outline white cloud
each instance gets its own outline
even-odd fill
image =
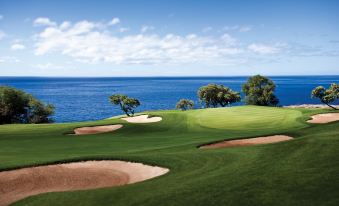
[[[0,56],[0,63],[17,63],[21,61],[17,58],[18,57],[13,56]]]
[[[38,68],[43,70],[46,69],[60,69],[64,68],[63,66],[52,64],[54,63],[47,62],[49,63],[40,64],[32,65],[32,67]]]
[[[224,42],[229,45],[235,45],[237,41],[237,40],[230,35],[226,33],[222,35],[221,38],[223,41]]]
[[[68,21],[65,21],[58,27],[62,30],[69,28],[71,25],[72,24]]]
[[[249,50],[259,54],[274,54],[279,52],[280,51],[279,44],[272,45],[268,45],[252,43],[248,47]]]
[[[110,25],[115,25],[120,23],[120,19],[115,17],[116,18],[114,18],[107,24]]]
[[[154,28],[155,27],[151,26],[144,25],[142,26],[140,31],[142,32],[140,33],[144,33],[148,31],[154,30]]]
[[[206,27],[202,29],[202,33],[203,31],[204,33],[212,31],[214,29],[211,27]]]
[[[234,25],[232,26],[227,26],[223,28],[223,30],[228,31],[236,31],[243,32],[247,32],[252,30],[252,26],[246,25]]]
[[[129,28],[124,27],[120,27],[122,28],[119,28],[119,32],[123,33],[124,32],[129,31]]]
[[[234,38],[227,34],[220,37],[205,37],[194,34],[184,36],[172,34],[161,36],[153,34],[147,34],[143,33],[123,36],[113,34],[108,32],[96,22],[82,21],[78,22],[66,29],[61,29],[60,26],[47,27],[35,36],[35,55],[43,55],[55,52],[72,57],[76,60],[84,62],[107,62],[115,64],[141,64],[145,65],[154,64],[172,64],[195,63],[201,62],[221,64],[225,62],[229,63],[232,55],[236,55],[244,51],[234,46],[236,41]]]
[[[56,26],[56,23],[52,21],[48,18],[44,17],[40,17],[36,19],[35,19],[33,23],[34,26]]]
[[[1,30],[0,31],[0,40],[4,38],[5,36],[6,38],[6,33]]]
[[[240,27],[237,25],[233,25],[235,26],[226,26],[222,29],[228,31],[235,30],[236,30]]]
[[[247,32],[252,30],[252,27],[250,26],[240,26],[239,31],[242,32]]]
[[[148,26],[143,26],[139,34],[117,34],[109,32],[107,25],[100,23],[83,20],[78,22],[72,23],[66,21],[62,23],[47,27],[35,35],[35,55],[44,55],[50,53],[57,53],[71,57],[77,61],[92,63],[105,62],[107,63],[129,65],[133,64],[150,65],[154,64],[169,65],[197,64],[204,63],[211,65],[227,65],[231,64],[245,62],[249,55],[254,53],[262,55],[279,53],[284,46],[278,43],[271,45],[256,43],[245,45],[229,34],[225,33],[220,36],[203,36],[195,34],[181,35],[171,34],[157,35],[146,32],[155,28]],[[47,68],[52,65],[38,65],[39,68]],[[121,27],[118,31],[123,32],[129,29]],[[248,28],[243,28],[243,31],[248,30]],[[236,27],[239,31],[240,27]]]
[[[11,50],[22,50],[26,48],[25,45],[17,43],[16,43],[12,45],[11,46]]]

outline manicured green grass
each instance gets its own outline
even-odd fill
[[[339,205],[339,122],[320,125],[313,125],[305,122],[311,114],[325,112],[325,110],[314,110],[243,106],[239,107],[184,111],[166,111],[150,112],[150,114],[162,116],[164,121],[148,124],[131,124],[118,119],[112,119],[93,122],[64,124],[40,125],[0,125],[0,170],[4,170],[33,165],[94,159],[120,159],[146,163],[170,168],[170,172],[163,176],[143,182],[125,186],[82,191],[51,193],[30,197],[16,203],[16,205],[204,205],[250,205]],[[294,136],[295,140],[275,144],[233,148],[203,150],[196,147],[201,144],[226,139],[250,137],[271,134],[286,134]],[[69,133],[76,127],[87,125],[101,125],[123,123],[124,128],[111,133],[82,136],[69,136],[64,133]]]

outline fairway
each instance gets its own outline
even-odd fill
[[[171,110],[144,112],[152,117],[161,117],[161,121],[137,124],[116,118],[92,122],[58,124],[24,125],[0,125],[0,171],[32,166],[91,160],[123,160],[168,168],[170,171],[162,176],[134,184],[115,187],[79,191],[47,193],[29,197],[18,202],[13,205],[173,205],[246,205],[250,206],[257,205],[339,205],[339,121],[323,124],[313,124],[305,122],[314,114],[330,111],[315,109],[314,110],[251,106],[239,106],[237,107],[175,111]],[[198,149],[200,145],[228,139],[239,139],[269,135],[287,135],[293,137],[293,140],[273,144],[213,149]],[[104,125],[119,125],[124,125],[117,130],[105,133],[71,136],[75,128]]]

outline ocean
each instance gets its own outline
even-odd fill
[[[141,77],[129,78],[125,77],[95,78],[64,78],[28,77],[0,77],[0,85],[5,85],[14,87],[25,91],[32,94],[37,98],[45,102],[53,104],[56,108],[56,112],[53,118],[57,122],[67,122],[97,120],[107,118],[113,116],[122,114],[118,107],[111,104],[108,99],[110,95],[118,93],[127,95],[131,97],[137,98],[141,101],[141,105],[136,111],[174,109],[177,101],[182,98],[193,99],[196,103],[196,108],[200,107],[197,97],[197,91],[199,87],[211,83],[223,84],[237,91],[241,91],[241,85],[246,82],[248,77]],[[279,76],[269,77],[277,84],[276,93],[280,101],[280,105],[307,104],[320,104],[319,100],[310,98],[311,89],[319,85],[327,87],[332,83],[339,83],[339,75],[337,76]],[[242,102],[234,105],[244,104]]]

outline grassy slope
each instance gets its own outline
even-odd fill
[[[174,111],[159,111],[151,114],[163,116],[163,122],[151,124],[130,124],[118,119],[113,119],[94,122],[50,125],[0,125],[0,166],[2,170],[30,165],[51,163],[61,161],[70,161],[90,159],[123,159],[158,165],[170,168],[171,172],[164,176],[144,182],[126,186],[84,191],[52,193],[31,197],[17,203],[19,205],[338,205],[339,198],[339,122],[322,125],[311,125],[304,122],[314,112],[308,110],[244,106],[231,108],[196,110],[184,112]],[[218,140],[270,134],[283,134],[295,135],[295,140],[276,144],[236,148],[208,150],[196,149],[197,145]],[[113,133],[84,136],[68,136],[63,134],[71,131],[75,126],[90,125],[111,124],[114,123],[123,123],[125,128]]]

